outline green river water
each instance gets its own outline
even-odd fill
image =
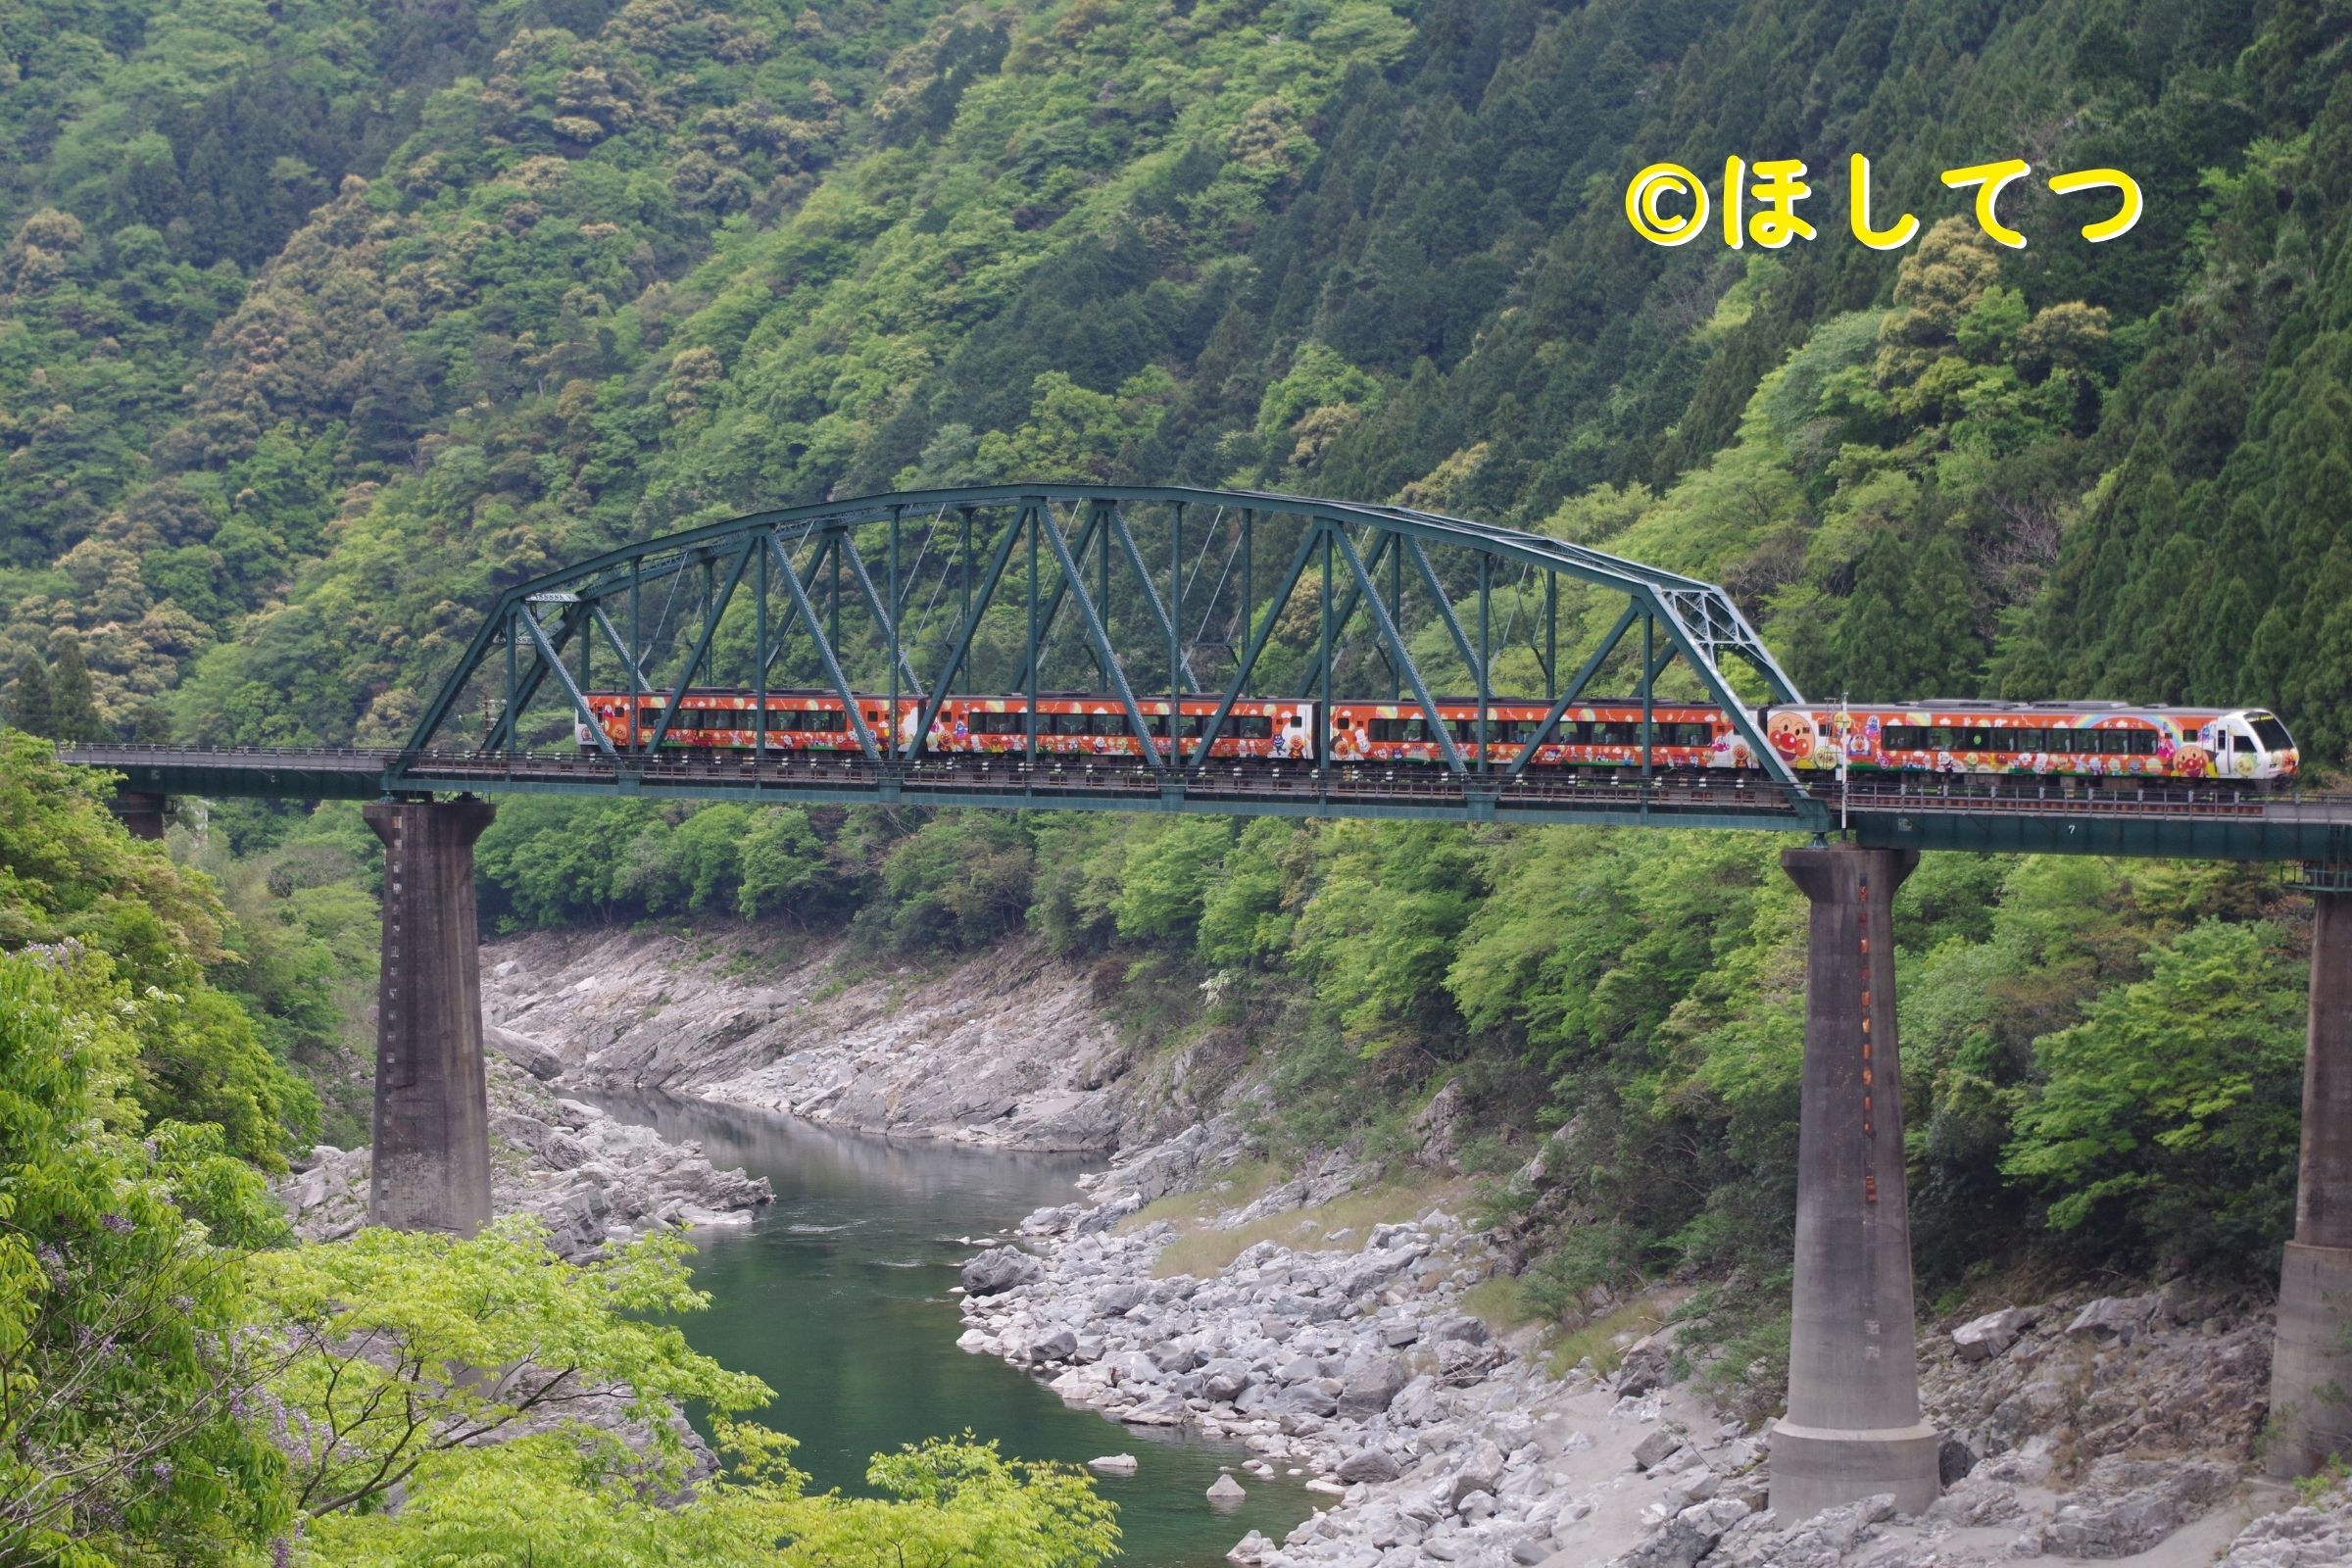
[[[1100,1162],[1081,1156],[1023,1154],[837,1133],[781,1115],[657,1097],[598,1096],[601,1105],[675,1140],[698,1140],[720,1169],[738,1165],[773,1184],[777,1200],[749,1225],[696,1231],[696,1283],[712,1295],[712,1307],[682,1322],[690,1344],[728,1366],[758,1374],[778,1392],[761,1419],[801,1440],[794,1459],[822,1488],[862,1491],[867,1456],[924,1437],[969,1430],[1016,1456],[1080,1462],[1104,1453],[1132,1452],[1141,1465],[1133,1478],[1098,1477],[1100,1490],[1119,1504],[1123,1563],[1138,1568],[1210,1568],[1250,1528],[1279,1540],[1316,1501],[1294,1478],[1262,1480],[1238,1473],[1245,1449],[1118,1425],[1065,1403],[1040,1383],[996,1358],[956,1349],[962,1324],[951,1290],[960,1261],[1035,1208],[1080,1198],[1073,1179]],[[1202,1495],[1226,1465],[1250,1491],[1244,1502],[1221,1510]]]

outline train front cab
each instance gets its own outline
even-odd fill
[[[2215,722],[2215,770],[2219,779],[2246,781],[2277,789],[2290,788],[2299,770],[2299,753],[2289,732],[2280,720],[2266,710],[2252,710],[2228,712]]]

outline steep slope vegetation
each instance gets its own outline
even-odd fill
[[[53,145],[29,131],[8,304],[17,569],[0,580],[9,665],[84,639],[105,718],[126,728],[167,689],[179,730],[226,741],[394,736],[484,594],[562,556],[749,506],[915,482],[1035,474],[1244,481],[1434,505],[1605,541],[1721,574],[1769,621],[1801,678],[1826,689],[1967,688],[2275,699],[2328,757],[2341,751],[2343,671],[2326,487],[2302,475],[2333,443],[2343,20],[2298,6],[1553,4],[1337,0],[791,8],[636,0],[614,12],[482,12],[422,39],[335,17],[131,27]],[[1956,216],[1937,170],[2015,152],[2045,172],[2117,162],[2150,193],[2139,228],[2099,248],[2072,236],[2081,216],[2032,184],[2006,210],[2036,241],[1999,253],[1960,220],[1892,257],[1845,239],[1839,172],[1848,150],[1873,157],[1882,207]],[[1655,157],[1709,167],[1727,151],[1810,161],[1822,238],[1775,255],[1645,246],[1618,212],[1624,176]],[[285,80],[328,104],[294,153],[200,128]],[[246,172],[299,155],[298,196],[221,198],[216,146]],[[161,139],[175,172],[151,190],[92,150]],[[178,82],[181,109],[127,108],[110,85]]]

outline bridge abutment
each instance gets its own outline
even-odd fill
[[[489,802],[466,796],[450,802],[382,802],[364,807],[366,820],[385,845],[369,1223],[399,1229],[473,1235],[490,1216],[490,1177],[472,847],[495,813]]]
[[[1788,1408],[1771,1436],[1771,1507],[1789,1522],[1877,1494],[1891,1493],[1902,1512],[1920,1513],[1939,1494],[1938,1434],[1922,1422],[1919,1401],[1890,916],[1893,892],[1918,862],[1915,852],[1848,847],[1787,850],[1782,865],[1811,902],[1806,1028],[1801,1082],[1799,1165]]]
[[[2266,1467],[2275,1478],[2291,1479],[2315,1473],[2332,1454],[2352,1455],[2352,1352],[2344,1343],[2352,1324],[2352,890],[2314,890],[2315,911],[2295,1236],[2285,1246],[2277,1317]]]

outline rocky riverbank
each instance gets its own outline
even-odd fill
[[[1625,1345],[1607,1377],[1586,1363],[1553,1376],[1527,1333],[1496,1339],[1461,1302],[1498,1263],[1497,1250],[1448,1213],[1248,1245],[1223,1267],[1198,1277],[1161,1267],[1179,1227],[1142,1212],[1153,1197],[1211,1182],[1229,1146],[1206,1127],[1136,1154],[1090,1182],[1093,1203],[1042,1211],[965,1268],[964,1347],[1031,1369],[1066,1398],[1136,1426],[1181,1425],[1247,1445],[1252,1470],[1302,1473],[1334,1501],[1278,1543],[1253,1535],[1234,1547],[1233,1561],[1268,1568],[1552,1564],[1552,1568],[1961,1568],[2116,1561],[2155,1568],[2310,1568],[2352,1561],[2352,1506],[2337,1490],[2312,1508],[2252,1473],[2272,1331],[2262,1304],[2178,1287],[2130,1298],[2070,1295],[1930,1326],[1922,1341],[1923,1396],[1930,1419],[1945,1431],[1946,1494],[1924,1518],[1899,1518],[1885,1497],[1792,1523],[1770,1511],[1768,1442],[1668,1380],[1680,1364],[1673,1329]],[[1335,1166],[1197,1222],[1213,1231],[1326,1202],[1359,1174]]]
[[[564,1082],[584,1087],[646,1088],[784,1112],[839,1128],[1037,1151],[1106,1151],[1119,1145],[1137,1100],[1123,1080],[1133,1058],[1094,1001],[1090,976],[1030,942],[1013,941],[955,966],[922,968],[891,961],[849,962],[840,938],[803,938],[764,928],[716,925],[694,939],[639,928],[538,933],[490,945],[483,953],[485,1016],[551,1052]]]

